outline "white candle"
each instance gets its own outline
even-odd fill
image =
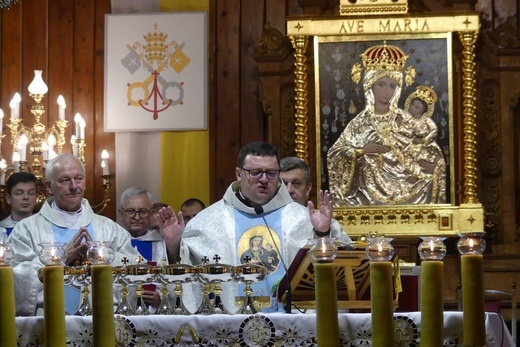
[[[49,148],[49,147],[46,141],[43,141],[42,144],[42,152],[43,160],[46,161],[48,160]]]
[[[108,151],[104,150],[103,150],[101,155],[102,159],[102,161],[101,165],[103,169],[103,175],[109,175],[109,167],[108,162],[109,156]]]
[[[59,120],[65,120],[65,112],[66,104],[64,99],[62,95],[59,95],[57,101],[57,102],[59,106]]]
[[[50,134],[47,139],[48,150],[51,151],[53,150],[54,146],[56,143],[56,139],[54,135],[52,134]]]
[[[6,181],[5,183],[6,174],[5,170],[7,167],[7,161],[6,163],[5,159],[1,159],[0,162],[0,171],[2,172],[0,178],[0,183],[1,185],[5,185]]]
[[[14,106],[14,118],[19,118],[19,108],[21,100],[21,97],[19,93],[15,93],[14,98],[13,96]]]
[[[3,125],[3,121],[4,115],[3,110],[0,109],[0,136],[3,132],[3,129],[2,131]]]
[[[12,160],[13,164],[13,168],[15,173],[19,172],[19,169],[20,155],[17,151],[13,152]]]
[[[10,100],[9,106],[11,110],[11,117],[12,119],[16,119],[17,117],[16,110],[17,104],[14,96],[12,100],[11,98],[11,102]]]
[[[77,150],[76,141],[76,137],[77,136],[73,135],[71,137],[70,144],[71,142],[72,151],[74,156],[77,156]]]
[[[26,161],[26,156],[28,140],[27,136],[24,134],[23,133],[20,137],[18,145],[18,147],[20,151],[20,161]]]
[[[80,129],[80,122],[82,118],[80,114],[78,113],[77,112],[74,118],[75,124],[75,134],[77,139],[82,139],[82,137],[80,135],[81,130]]]
[[[49,150],[49,160],[50,160],[56,157],[57,155],[57,153],[53,150]]]
[[[80,126],[80,137],[81,139],[85,139],[85,133],[86,123],[84,119],[82,117],[79,124]]]

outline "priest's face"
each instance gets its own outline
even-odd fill
[[[85,177],[83,169],[79,161],[66,158],[62,158],[55,163],[53,172],[55,173],[49,183],[49,185],[58,207],[65,211],[73,212],[80,209],[85,189]]]
[[[243,196],[251,202],[255,204],[263,205],[270,201],[275,195],[278,189],[279,175],[279,167],[277,159],[275,156],[263,156],[247,155],[242,168],[236,168],[236,175],[237,179],[240,183],[240,188]]]
[[[149,230],[152,213],[152,205],[147,196],[145,194],[141,195],[128,198],[122,205],[120,211],[122,218],[124,228],[134,237],[138,237],[144,235]]]

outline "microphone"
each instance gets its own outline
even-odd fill
[[[291,293],[291,288],[290,281],[288,273],[288,269],[283,259],[283,257],[273,236],[271,229],[268,224],[263,214],[264,210],[262,206],[257,204],[252,203],[254,208],[255,213],[259,216],[261,216],[269,232],[269,234],[276,250],[280,256],[280,262],[281,262],[285,272],[286,280],[287,278],[285,292],[286,296],[285,313],[291,313],[292,302]]]

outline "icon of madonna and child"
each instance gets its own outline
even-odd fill
[[[415,69],[411,66],[405,68],[408,57],[399,47],[385,43],[381,45],[374,45],[365,50],[361,57],[362,64],[356,63],[352,68],[352,81],[357,84],[363,74],[363,88],[366,107],[353,117],[327,152],[327,163],[329,187],[335,206],[354,206],[408,204],[439,204],[446,203],[446,160],[438,143],[438,127],[431,118],[438,98],[433,88],[426,85],[415,86],[415,90],[407,97],[402,109],[398,104],[404,85],[411,86],[415,76]]]
[[[240,259],[241,263],[244,263],[247,257],[249,264],[261,265],[266,267],[268,273],[275,271],[278,267],[280,262],[278,253],[273,247],[272,243],[268,242],[264,243],[264,236],[259,234],[255,234],[249,237],[247,249],[240,254]]]

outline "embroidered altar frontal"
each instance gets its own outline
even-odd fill
[[[116,346],[230,346],[316,346],[316,316],[312,314],[292,314],[275,313],[271,314],[239,315],[216,315],[164,316],[160,315],[140,316],[115,316],[116,326]],[[371,346],[371,316],[367,313],[348,313],[339,315],[340,345],[345,347],[358,346]],[[407,347],[418,346],[421,327],[420,312],[394,314],[396,332],[397,346]],[[67,316],[67,346],[92,346],[92,316]],[[38,346],[43,344],[43,317],[18,317],[16,321],[19,346]],[[487,313],[486,321],[487,346],[515,346],[501,317],[494,313]],[[462,329],[462,312],[444,312],[444,345],[453,346],[461,345]]]

